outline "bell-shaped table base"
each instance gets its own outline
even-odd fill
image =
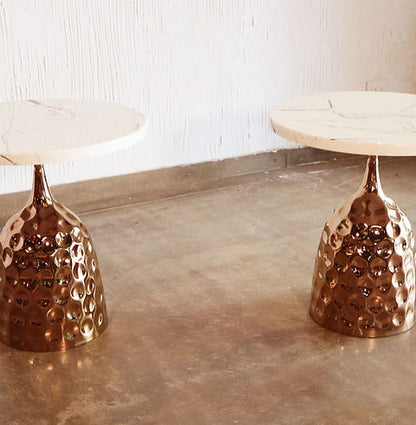
[[[377,157],[372,156],[368,159],[366,172],[362,186],[352,199],[334,213],[325,226],[318,250],[314,275],[310,311],[312,318],[319,324],[334,331],[345,334],[364,337],[378,337],[396,334],[410,329],[414,323],[415,284],[414,247],[414,240],[409,220],[395,203],[384,195],[379,182]]]
[[[46,181],[43,166],[35,165],[34,180],[32,193],[28,203],[21,212],[12,217],[5,226],[0,236],[1,245],[0,270],[0,340],[10,346],[20,349],[34,351],[48,351],[63,350],[81,345],[94,339],[103,332],[107,324],[107,316],[102,283],[96,255],[89,235],[84,225],[78,217],[53,199]]]

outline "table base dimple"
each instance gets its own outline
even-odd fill
[[[364,179],[359,191],[344,205],[337,209],[325,225],[319,246],[315,266],[310,311],[312,318],[319,324],[334,331],[354,336],[373,337],[393,335],[410,329],[414,323],[415,281],[414,250],[414,239],[409,221],[403,212],[393,201],[385,196],[380,184],[378,170],[378,158],[370,155]]]
[[[48,351],[63,350],[81,345],[94,339],[103,332],[107,324],[107,316],[102,283],[96,254],[90,237],[85,226],[77,216],[55,200],[52,196],[45,177],[43,166],[35,164],[33,189],[29,201],[22,211],[10,218],[0,234],[1,249],[0,266],[0,340],[8,345],[19,349],[35,351]]]

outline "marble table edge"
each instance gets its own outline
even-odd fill
[[[6,154],[0,154],[0,165],[29,165],[55,163],[85,159],[105,155],[129,148],[144,139],[147,133],[147,121],[138,131],[110,141],[76,148],[77,149],[64,149],[57,151],[50,151],[31,153],[13,154],[13,160],[9,159]],[[114,147],[115,143],[118,145],[116,149]]]
[[[338,138],[329,139],[316,136],[307,135],[301,132],[295,131],[276,123],[270,118],[269,123],[272,131],[279,136],[287,140],[298,144],[305,147],[308,147],[335,152],[344,153],[353,155],[397,157],[410,156],[416,156],[416,136],[415,139],[415,144],[413,153],[409,151],[404,154],[399,151],[400,144],[389,145],[383,144],[380,142],[370,143],[352,139],[336,139]],[[354,150],[352,153],[351,149],[345,144],[354,145]]]
[[[330,99],[330,97],[344,94],[351,95],[369,94],[372,96],[397,96],[406,97],[413,100],[411,107],[416,105],[416,95],[412,93],[389,92],[369,92],[353,90],[348,90],[344,91],[338,91],[320,92],[313,94],[293,97],[286,99],[280,103],[271,107],[269,111],[269,127],[273,132],[287,140],[294,142],[300,145],[329,151],[359,155],[374,156],[393,156],[397,157],[406,156],[416,156],[416,133],[415,136],[415,145],[406,144],[406,150],[405,154],[400,147],[405,146],[401,143],[383,143],[379,137],[373,140],[356,138],[352,139],[348,138],[339,138],[335,137],[331,138],[306,133],[286,126],[278,122],[274,115],[280,111],[285,111],[287,105],[306,98],[320,97]],[[302,109],[293,109],[294,112],[302,112]],[[330,103],[328,111],[332,109],[332,105]],[[308,108],[303,111],[309,111]]]
[[[40,152],[30,152],[14,153],[10,155],[6,153],[0,153],[0,165],[29,165],[54,163],[84,159],[103,155],[126,149],[141,141],[146,137],[148,128],[148,121],[146,117],[134,108],[121,104],[113,103],[135,111],[140,118],[135,131],[111,140],[103,142],[93,143],[89,145],[65,148],[57,150],[51,150]],[[96,101],[100,103],[112,103],[110,102]]]

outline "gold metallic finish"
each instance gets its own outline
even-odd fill
[[[388,336],[408,330],[414,323],[415,286],[414,239],[409,220],[396,204],[384,195],[379,181],[377,157],[371,156],[368,160],[365,176],[361,187],[351,200],[335,211],[325,226],[319,246],[316,260],[310,308],[310,314],[317,323],[336,332],[355,336],[368,337]]]
[[[54,200],[52,196],[45,177],[43,166],[36,165],[34,171],[34,182],[31,197],[22,211],[8,220],[0,235],[0,340],[8,345],[22,350],[39,351],[48,351],[63,350],[81,345],[92,340],[102,333],[108,323],[102,283],[96,255],[89,235],[84,225],[76,215]]]

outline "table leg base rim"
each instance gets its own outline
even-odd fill
[[[382,338],[401,334],[407,332],[412,329],[415,324],[414,318],[410,323],[395,329],[387,330],[375,330],[374,328],[361,331],[363,332],[355,331],[351,332],[347,329],[343,330],[344,329],[338,327],[338,325],[334,326],[328,325],[328,323],[320,320],[310,309],[309,314],[310,318],[318,325],[332,332],[343,335],[358,338]]]
[[[108,327],[108,323],[103,323],[99,333],[91,337],[91,339],[86,339],[79,342],[75,345],[70,344],[63,346],[50,347],[46,349],[37,349],[37,347],[31,346],[27,347],[18,345],[3,339],[0,336],[0,343],[6,346],[19,351],[32,352],[44,353],[49,352],[61,352],[76,349],[81,347],[89,343],[91,343],[99,339],[106,332]]]

